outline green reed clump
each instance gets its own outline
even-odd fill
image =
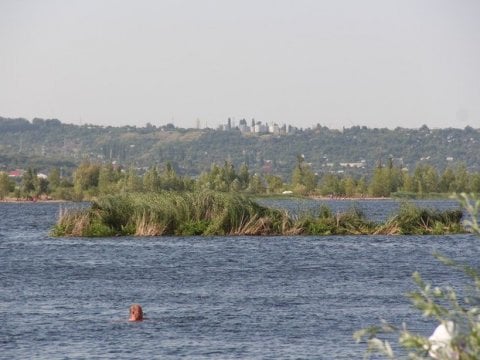
[[[463,231],[462,220],[463,213],[461,209],[443,210],[443,211],[431,209],[421,208],[406,202],[401,204],[398,213],[388,220],[384,227],[386,230],[387,228],[391,231],[384,231],[384,233],[395,234],[402,234],[406,235],[415,234],[421,235],[430,234],[438,234],[457,233]]]
[[[52,236],[63,236],[67,234],[71,236],[83,236],[83,229],[86,225],[90,223],[90,211],[86,209],[79,209],[69,210],[61,209],[59,215],[57,222],[54,226],[51,232]]]
[[[334,213],[326,205],[322,205],[319,210],[317,215],[307,213],[300,216],[293,227],[300,229],[299,233],[310,235],[335,235],[333,234],[350,235],[371,234],[375,227],[374,223],[366,219],[362,211],[355,206],[343,213]]]
[[[91,209],[70,209],[66,210],[64,209],[60,211],[59,218],[52,230],[52,236],[76,236],[81,237],[88,236],[86,237],[95,236],[112,236],[118,234],[115,230],[104,222],[98,211]]]
[[[139,196],[135,197],[135,223],[142,225],[137,227],[136,235],[213,235],[236,234],[269,234],[280,233],[275,228],[274,223],[268,223],[265,219],[268,214],[278,216],[274,211],[263,207],[243,196],[225,193],[206,191],[194,193],[177,193],[169,192]]]
[[[166,192],[146,194],[134,194],[112,195],[103,197],[93,203],[90,209],[78,210],[68,210],[61,214],[52,234],[59,236],[109,236],[113,234],[122,235],[155,236],[166,235],[278,235],[287,231],[290,221],[285,212],[261,206],[250,199],[240,195],[207,191],[202,192]]]
[[[353,234],[357,235],[370,234],[374,231],[377,225],[374,222],[367,220],[363,212],[358,208],[354,206],[344,213],[336,214],[337,221],[339,229],[338,234]]]
[[[243,234],[248,235],[275,235],[282,234],[288,222],[288,216],[283,211],[267,208],[262,206],[250,199],[243,196],[224,193],[219,193],[205,192],[197,195],[193,192],[190,196],[193,203],[194,221],[207,221],[208,225],[203,233],[206,235],[222,235],[226,234],[237,235]]]
[[[120,233],[127,233],[126,226],[134,214],[134,210],[132,206],[130,196],[107,195],[92,203],[91,211],[97,214],[97,219],[112,231]]]

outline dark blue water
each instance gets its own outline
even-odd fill
[[[99,239],[51,238],[47,233],[55,221],[59,204],[0,204],[0,358],[33,359],[94,358],[129,359],[135,358],[256,359],[302,358],[307,359],[361,359],[366,345],[354,343],[352,335],[355,330],[378,323],[381,317],[399,325],[405,321],[409,328],[428,336],[436,325],[411,308],[405,293],[415,288],[410,276],[415,269],[435,285],[450,284],[460,288],[466,283],[462,276],[439,264],[431,255],[436,250],[459,261],[480,267],[480,239],[471,235],[409,237],[404,236],[322,237],[227,237],[103,238]],[[141,303],[149,320],[139,323],[127,323],[129,305],[135,302]],[[383,201],[377,207],[386,206]]]

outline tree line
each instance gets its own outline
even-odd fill
[[[212,164],[209,170],[202,173],[197,177],[179,175],[171,163],[167,162],[161,166],[153,166],[147,169],[124,168],[110,164],[104,164],[87,161],[82,162],[69,177],[62,177],[59,168],[52,169],[47,178],[38,177],[35,169],[29,168],[24,172],[20,182],[13,181],[6,172],[0,172],[0,198],[32,199],[43,198],[79,201],[86,200],[102,195],[130,192],[158,192],[163,190],[184,191],[214,190],[221,192],[238,192],[257,195],[289,193],[302,196],[309,195],[336,197],[426,197],[442,194],[466,192],[480,193],[480,172],[469,172],[463,163],[440,172],[433,165],[419,164],[411,173],[393,164],[391,160],[386,164],[377,166],[369,177],[329,172],[317,174],[302,156],[298,156],[291,175],[291,181],[287,182],[279,175],[253,173],[245,163],[237,169],[232,162],[226,161],[222,164]]]
[[[300,129],[288,136],[262,135],[245,135],[239,130],[224,131],[209,129],[182,129],[170,124],[160,127],[148,124],[144,127],[125,126],[121,127],[65,124],[56,119],[34,119],[30,122],[24,119],[10,119],[0,117],[0,169],[15,169],[29,164],[45,173],[54,166],[62,168],[64,173],[71,173],[85,158],[91,161],[114,162],[139,168],[148,167],[152,164],[163,164],[170,161],[178,173],[194,177],[209,169],[212,162],[222,165],[224,159],[229,159],[238,169],[244,162],[253,173],[268,173],[278,175],[291,183],[292,167],[298,154],[303,154],[314,170],[322,176],[330,170],[342,170],[356,176],[363,175],[370,177],[379,161],[384,161],[392,157],[396,163],[413,170],[418,162],[432,164],[440,173],[453,163],[465,162],[468,171],[480,171],[480,153],[476,150],[480,141],[480,129],[466,128],[429,129],[426,125],[418,129],[397,128],[393,130],[354,126],[343,130],[331,129],[319,124],[314,128]],[[363,166],[348,165],[357,163]]]

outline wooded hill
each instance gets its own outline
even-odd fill
[[[182,129],[170,124],[159,127],[148,124],[144,127],[125,126],[121,127],[65,124],[56,119],[13,119],[0,117],[0,171],[31,166],[41,171],[56,167],[68,172],[76,167],[84,160],[106,163],[115,162],[126,167],[146,168],[170,162],[179,174],[195,176],[210,168],[213,163],[223,164],[226,159],[239,168],[244,162],[253,172],[277,174],[288,180],[297,162],[298,156],[302,156],[315,173],[340,172],[367,175],[376,167],[391,161],[396,166],[413,170],[420,162],[432,165],[440,171],[450,166],[461,163],[470,171],[480,171],[480,130],[469,127],[464,128],[430,129],[425,125],[417,129],[397,128],[393,130],[354,126],[340,131],[318,125],[311,129],[299,129],[293,134],[284,135],[262,134],[243,134],[237,128],[229,131],[206,129]]]

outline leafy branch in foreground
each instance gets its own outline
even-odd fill
[[[366,338],[367,348],[365,358],[369,359],[372,353],[380,354],[389,359],[399,359],[395,354],[389,341],[383,338],[396,333],[399,346],[405,350],[409,359],[416,359],[469,360],[480,359],[480,275],[477,269],[467,265],[462,265],[439,254],[433,254],[441,263],[455,270],[463,272],[473,283],[472,287],[465,289],[465,295],[460,297],[452,287],[434,287],[430,284],[423,281],[419,273],[415,272],[412,277],[419,290],[407,294],[414,307],[421,311],[423,316],[436,319],[440,323],[433,335],[428,338],[414,333],[408,330],[405,324],[400,327],[396,327],[383,321],[380,326],[374,326],[354,332],[354,338],[359,342]],[[462,194],[457,197],[469,215],[471,219],[466,221],[472,232],[479,234],[480,230],[477,220],[480,203],[473,195]]]
[[[478,218],[480,206],[480,200],[473,194],[469,195],[465,193],[462,193],[456,197],[458,199],[462,206],[467,212],[470,216],[470,219],[465,220],[464,223],[467,228],[474,233],[480,234],[480,228],[478,222]]]

